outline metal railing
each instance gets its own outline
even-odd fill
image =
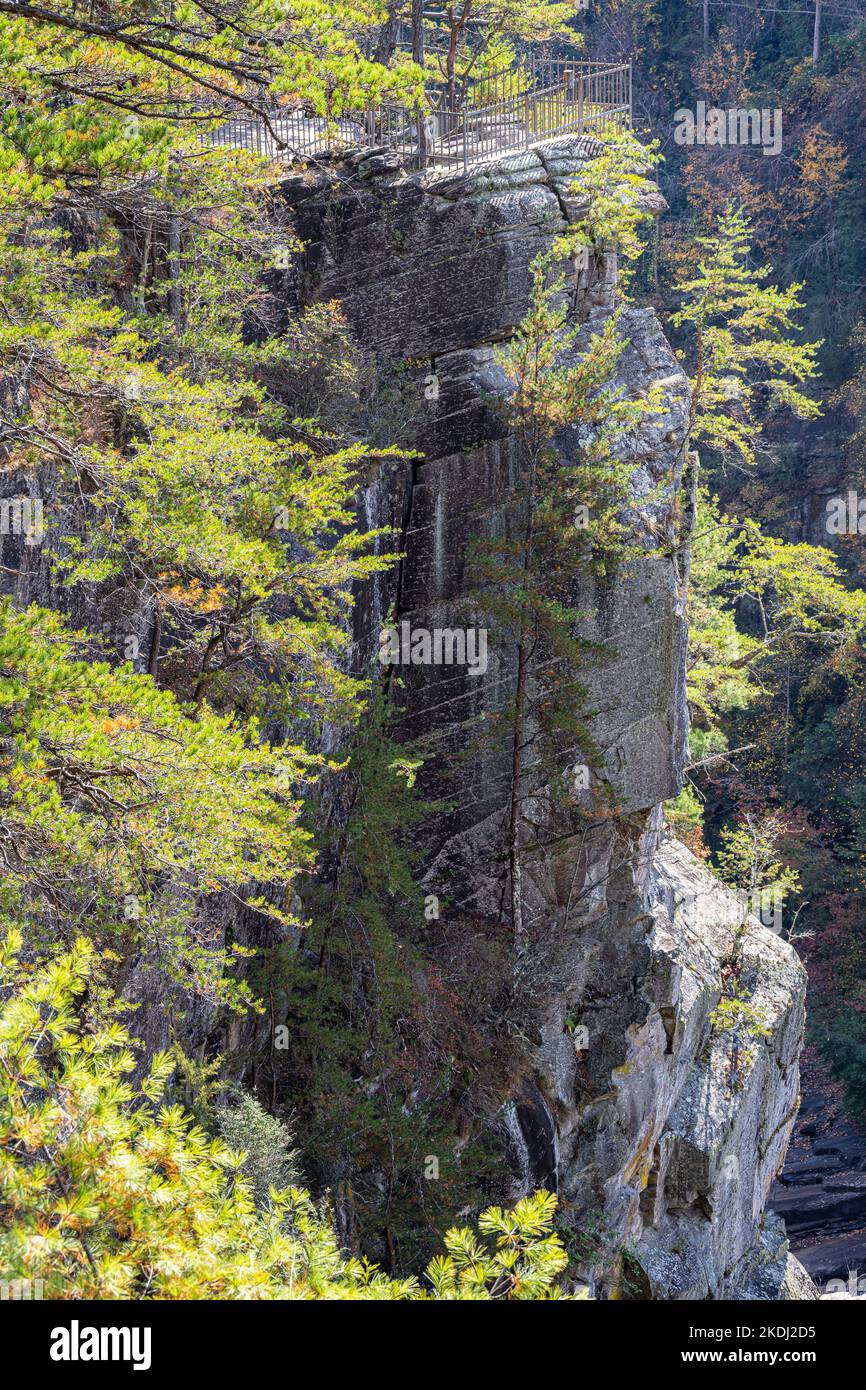
[[[245,148],[267,157],[302,163],[351,149],[366,148],[399,153],[408,167],[421,170],[467,168],[503,154],[517,151],[565,133],[600,133],[607,129],[630,128],[632,113],[632,63],[612,64],[562,59],[525,62],[509,70],[443,85],[428,92],[426,112],[388,104],[331,121],[302,111],[278,108],[264,121],[243,116],[229,121],[207,137],[214,144]]]

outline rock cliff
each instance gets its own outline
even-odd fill
[[[629,516],[641,541],[613,579],[576,578],[572,604],[584,614],[581,634],[605,650],[606,658],[587,674],[592,734],[604,764],[571,813],[553,812],[538,785],[535,840],[525,858],[524,905],[530,928],[527,949],[513,958],[510,997],[519,1001],[510,1033],[521,1063],[499,1117],[514,1178],[514,1194],[541,1185],[556,1188],[565,1224],[602,1233],[582,1265],[595,1296],[671,1299],[813,1297],[814,1290],[788,1251],[780,1221],[763,1213],[767,1194],[784,1157],[797,1106],[805,975],[791,947],[755,922],[684,847],[664,836],[659,804],[679,791],[687,751],[685,570],[689,509],[683,472],[688,385],[651,308],[631,308],[622,315],[621,385],[634,398],[659,387],[665,407],[628,436]],[[340,300],[356,343],[370,354],[383,381],[395,366],[411,387],[401,441],[415,456],[383,464],[359,500],[366,525],[395,527],[405,557],[396,572],[365,590],[354,613],[353,667],[370,669],[386,614],[432,631],[488,621],[467,576],[472,540],[509,534],[518,519],[521,460],[498,403],[505,386],[494,348],[514,333],[529,304],[532,261],[579,212],[570,187],[576,170],[599,151],[593,141],[572,136],[452,178],[404,174],[394,157],[370,152],[331,168],[287,177],[278,192],[277,210],[305,247],[287,272],[272,272],[275,332],[286,312],[322,300]],[[492,640],[484,672],[448,664],[405,667],[397,734],[438,748],[421,773],[422,790],[443,805],[417,830],[424,889],[442,903],[444,941],[449,917],[503,924],[503,843],[509,784],[508,751],[475,735],[512,700],[517,664],[508,643]],[[609,252],[567,270],[570,313],[590,333],[612,313],[617,261]],[[165,1016],[158,989],[141,969],[129,985],[141,1005],[137,1024],[153,1046],[165,1042]],[[715,1013],[734,976],[756,1020],[752,1036],[735,1044]],[[77,618],[98,628],[120,624],[118,593],[86,596]],[[46,567],[35,559],[16,583],[18,601],[51,599]],[[18,568],[20,538],[4,537],[3,564]],[[192,1010],[188,1027],[200,1042],[214,1023]],[[256,941],[254,927],[232,920],[234,939]],[[555,442],[565,458],[577,442],[566,427]],[[123,631],[138,630],[148,616],[124,614]],[[7,474],[3,492],[15,496],[21,480]]]
[[[628,439],[632,522],[656,547],[641,546],[613,582],[580,580],[574,598],[586,616],[581,634],[604,646],[608,659],[588,676],[593,709],[592,734],[605,759],[601,781],[613,795],[615,814],[602,812],[599,784],[585,794],[579,816],[557,820],[539,794],[537,817],[543,828],[526,860],[523,895],[532,943],[513,965],[522,1004],[523,1073],[502,1113],[516,1189],[556,1185],[566,1222],[597,1221],[605,1233],[597,1254],[585,1260],[586,1277],[597,1296],[672,1298],[814,1297],[804,1273],[789,1256],[781,1222],[764,1214],[766,1196],[784,1155],[797,1106],[805,976],[792,948],[743,914],[740,906],[683,846],[664,837],[658,806],[679,790],[687,743],[685,692],[683,437],[688,408],[688,386],[651,308],[625,312],[620,381],[633,397],[660,386],[666,406]],[[529,303],[531,261],[579,211],[570,187],[577,169],[598,152],[592,140],[569,137],[448,179],[405,174],[394,157],[369,153],[328,172],[289,177],[282,186],[286,220],[304,239],[304,255],[274,288],[287,307],[338,299],[354,336],[384,371],[398,363],[418,386],[407,432],[418,459],[382,469],[363,500],[367,522],[399,529],[405,558],[394,580],[370,590],[356,611],[355,657],[359,670],[372,660],[385,613],[427,629],[456,627],[484,616],[466,578],[472,537],[509,534],[514,524],[521,462],[497,404],[505,385],[493,351],[515,331]],[[509,785],[507,755],[473,741],[473,730],[507,706],[516,678],[514,653],[493,641],[485,673],[434,665],[405,667],[399,730],[438,748],[423,772],[424,790],[448,802],[421,830],[424,885],[450,912],[496,922],[503,915],[502,839]],[[568,274],[572,316],[591,331],[612,312],[617,263],[609,253]],[[714,1014],[734,968],[759,1023],[738,1052]],[[573,443],[566,428],[555,442],[565,457]]]

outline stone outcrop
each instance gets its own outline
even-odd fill
[[[653,1290],[669,1298],[778,1296],[783,1282],[801,1277],[793,1261],[786,1260],[784,1227],[763,1213],[770,1187],[783,1159],[798,1100],[798,1061],[803,1029],[804,973],[791,947],[754,920],[745,920],[738,898],[721,887],[681,844],[668,841],[652,859],[653,981],[658,983],[657,1004],[670,1043],[666,1058],[658,1058],[652,1089],[664,1119],[655,1118],[651,1132],[654,1142],[638,1257]],[[714,1016],[726,970],[736,957],[739,971],[738,992],[749,1001],[751,1023],[736,1040]],[[749,1290],[778,1278],[775,1294],[756,1295]]]
[[[535,852],[526,855],[523,901],[533,940],[513,966],[520,1004],[523,1074],[501,1112],[516,1190],[556,1185],[565,1223],[596,1222],[603,1234],[584,1264],[597,1296],[672,1298],[809,1298],[815,1291],[788,1251],[782,1222],[765,1214],[766,1195],[783,1159],[797,1105],[805,975],[791,947],[755,922],[683,846],[664,837],[658,806],[679,790],[686,755],[683,452],[689,388],[651,308],[630,308],[621,318],[620,385],[634,399],[659,386],[665,406],[628,437],[629,515],[641,540],[613,580],[576,579],[572,604],[585,615],[579,633],[604,647],[607,658],[587,674],[594,737],[604,766],[571,817],[554,812],[538,786]],[[334,170],[290,177],[282,187],[287,217],[306,243],[302,259],[273,288],[288,307],[339,298],[354,336],[383,370],[398,361],[418,385],[412,434],[418,460],[382,469],[362,501],[367,523],[398,527],[406,557],[395,579],[370,587],[356,613],[355,662],[370,663],[384,614],[430,629],[486,622],[483,600],[470,586],[468,558],[473,538],[509,535],[519,519],[521,459],[499,403],[507,389],[495,348],[514,333],[529,304],[532,261],[580,212],[570,188],[576,171],[599,151],[592,140],[569,137],[447,180],[404,174],[394,156],[365,155]],[[508,706],[515,685],[515,654],[491,627],[489,663],[483,675],[452,666],[406,666],[397,731],[437,748],[421,777],[425,791],[448,802],[420,831],[424,885],[454,912],[496,922],[503,916],[502,842],[509,787],[508,750],[474,741],[474,731]],[[614,256],[600,252],[583,271],[565,264],[572,317],[592,332],[612,311],[617,270]],[[714,1013],[734,975],[754,1026],[733,1038]],[[576,442],[565,429],[555,443],[565,459]]]

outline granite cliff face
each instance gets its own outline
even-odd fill
[[[553,812],[539,785],[533,844],[527,846],[523,900],[531,941],[514,962],[515,992],[521,999],[522,1075],[502,1113],[516,1189],[556,1186],[566,1221],[596,1220],[604,1228],[603,1255],[586,1260],[586,1277],[597,1296],[673,1298],[813,1297],[812,1285],[787,1252],[782,1223],[763,1214],[767,1194],[784,1154],[796,1110],[805,976],[791,947],[750,919],[683,846],[664,837],[658,806],[679,789],[686,751],[684,572],[689,511],[682,445],[688,406],[688,386],[652,310],[632,309],[623,315],[620,377],[632,396],[660,386],[666,406],[627,440],[633,526],[642,543],[613,581],[575,581],[574,603],[587,616],[581,633],[604,645],[608,658],[590,674],[594,738],[604,754],[604,772],[570,817]],[[505,386],[493,349],[515,331],[528,306],[531,261],[575,216],[572,176],[598,149],[591,140],[571,137],[448,179],[405,175],[393,157],[369,153],[330,172],[292,176],[281,186],[286,218],[306,243],[303,257],[274,289],[287,306],[339,299],[355,337],[385,372],[397,362],[417,385],[417,405],[407,417],[407,443],[421,452],[416,461],[384,466],[362,500],[367,523],[397,527],[406,556],[396,576],[365,593],[355,616],[355,660],[359,669],[373,659],[386,613],[417,628],[453,628],[486,621],[466,574],[472,537],[510,535],[517,522],[521,463],[496,403]],[[399,731],[437,743],[423,774],[424,791],[447,799],[450,809],[431,818],[421,829],[424,887],[452,912],[496,922],[503,918],[502,841],[509,787],[507,754],[474,739],[474,731],[508,704],[516,677],[514,652],[493,640],[483,675],[455,666],[406,666]],[[612,311],[616,258],[605,254],[580,271],[568,266],[571,313],[592,332]],[[733,971],[761,1023],[738,1050],[713,1016]],[[566,428],[555,442],[565,458],[575,442]],[[605,784],[616,812],[603,811]]]

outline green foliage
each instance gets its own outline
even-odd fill
[[[310,837],[298,823],[299,804],[295,788],[315,773],[315,762],[295,745],[273,748],[260,740],[256,723],[202,709],[195,718],[147,677],[84,658],[85,644],[53,613],[33,607],[16,614],[7,599],[0,609],[0,795],[6,870],[1,893],[6,916],[26,926],[29,940],[46,945],[86,929],[95,937],[148,948],[171,977],[205,991],[211,998],[249,999],[225,972],[239,953],[221,947],[215,928],[209,930],[199,910],[199,899],[219,891],[248,895],[256,883],[279,885],[288,893],[300,865],[309,860]],[[259,901],[260,910],[285,923],[291,919],[276,906]]]
[[[129,309],[116,304],[116,282],[131,248],[118,229],[122,208],[95,220],[91,247],[81,253],[71,232],[31,229],[14,201],[0,221],[0,260],[7,288],[7,313],[0,334],[0,361],[6,374],[27,380],[26,406],[3,411],[6,436],[19,469],[54,467],[63,501],[47,515],[50,561],[67,585],[114,581],[137,593],[155,628],[146,665],[157,676],[167,645],[175,681],[194,697],[251,702],[248,665],[258,662],[280,680],[255,685],[273,714],[320,722],[357,714],[358,684],[343,673],[344,619],[353,584],[392,565],[394,556],[366,554],[383,535],[357,531],[352,500],[372,456],[358,441],[340,441],[294,416],[266,382],[280,374],[284,392],[303,362],[307,373],[321,377],[317,353],[334,372],[348,352],[335,308],[308,314],[291,334],[257,346],[244,339],[244,324],[259,308],[271,247],[256,182],[242,168],[223,168],[209,206],[199,209],[201,171],[191,159],[193,171],[184,185],[180,174],[155,185],[154,236],[174,218],[173,201],[182,202],[187,220],[167,293],[179,296],[181,323],[146,301],[150,287],[140,281]],[[145,229],[142,276],[150,273]]]
[[[285,927],[296,873],[310,862],[311,840],[298,823],[299,805],[323,764],[304,750],[319,746],[322,727],[352,724],[363,706],[363,684],[346,670],[347,620],[356,584],[393,564],[382,535],[359,531],[353,502],[360,480],[388,451],[371,454],[348,427],[359,389],[358,364],[337,305],[319,305],[276,335],[267,310],[276,257],[297,250],[294,233],[274,219],[272,164],[247,152],[207,141],[219,122],[243,109],[268,110],[280,94],[335,113],[383,95],[416,91],[418,74],[409,64],[392,73],[361,56],[365,30],[379,22],[377,6],[342,7],[339,15],[311,0],[289,15],[274,4],[159,7],[145,19],[111,3],[89,20],[64,0],[31,14],[0,15],[0,60],[12,99],[0,122],[0,271],[4,284],[0,369],[11,388],[0,402],[6,464],[46,499],[44,556],[58,607],[92,612],[112,592],[123,595],[123,613],[102,645],[113,666],[99,660],[96,638],[71,633],[49,612],[3,608],[0,796],[9,847],[2,905],[41,949],[81,931],[122,945],[213,1000],[248,1004],[250,993],[226,972],[244,953],[224,941],[206,900],[221,892],[249,903]],[[262,740],[262,728],[287,740],[279,753]],[[320,420],[307,418],[312,394],[321,406]]]
[[[717,511],[732,523],[721,535],[739,548],[740,518],[752,519],[766,536],[787,541],[816,537],[825,492],[863,494],[864,386],[864,269],[866,265],[866,148],[861,137],[866,45],[861,9],[825,6],[819,64],[810,61],[816,7],[709,6],[709,43],[703,44],[700,5],[661,5],[652,0],[608,0],[607,17],[633,58],[636,110],[665,141],[663,191],[670,208],[659,227],[660,266],[682,282],[698,280],[695,229],[713,240],[719,218],[733,199],[754,227],[747,268],[773,266],[758,288],[803,282],[791,320],[803,333],[778,326],[782,339],[821,341],[822,396],[845,409],[818,421],[775,410],[764,384],[778,372],[772,362],[747,368],[755,387],[751,428],[744,414],[744,377],[723,367],[719,413],[746,428],[756,462],[744,471],[736,443],[720,440],[728,465],[712,479],[722,499]],[[802,919],[815,934],[810,944],[797,943],[809,968],[808,1024],[826,1059],[846,1066],[863,1007],[864,957],[863,918],[866,756],[863,643],[855,622],[844,638],[849,601],[839,593],[838,624],[833,600],[810,607],[822,630],[781,622],[765,641],[757,604],[728,587],[736,555],[724,560],[709,600],[699,575],[691,594],[690,763],[715,760],[690,770],[694,797],[705,807],[707,842],[717,851],[723,827],[735,827],[743,810],[779,809],[792,829],[782,848],[803,882]],[[670,139],[670,112],[700,101],[723,110],[780,109],[785,126],[782,153],[765,159],[753,145],[678,145]],[[864,589],[863,535],[834,535],[834,586]],[[695,324],[683,323],[681,330],[687,373],[696,380]],[[701,503],[694,556],[711,541],[715,521]],[[715,469],[715,440],[705,437],[703,465]],[[807,380],[786,379],[807,398],[819,394]],[[709,252],[705,277],[725,277]],[[767,545],[768,570],[782,558]],[[846,1018],[845,1028],[831,1029],[836,1013]]]
[[[538,1192],[520,1201],[510,1212],[494,1206],[484,1213],[479,1220],[479,1235],[496,1239],[493,1251],[468,1228],[452,1230],[445,1237],[447,1255],[434,1258],[427,1274],[438,1298],[543,1300],[563,1297],[554,1281],[567,1265],[568,1257],[558,1236],[549,1234],[557,1199],[548,1192]]]
[[[815,376],[818,343],[797,344],[792,337],[795,312],[802,306],[797,297],[801,284],[784,289],[764,284],[770,267],[754,268],[748,263],[752,230],[742,210],[731,202],[722,214],[716,233],[698,238],[699,273],[685,276],[676,287],[681,306],[672,316],[673,325],[690,333],[692,404],[689,436],[695,443],[705,441],[723,456],[738,458],[750,466],[755,460],[755,439],[765,415],[784,407],[805,420],[819,414],[818,405],[799,388]]]
[[[754,519],[740,520],[725,513],[703,484],[698,491],[690,567],[687,690],[691,719],[690,756],[697,769],[730,766],[721,756],[728,747],[727,731],[732,719],[762,705],[785,680],[790,704],[790,670],[816,651],[845,654],[859,641],[866,625],[866,592],[846,586],[840,563],[829,549],[778,539]],[[796,874],[777,865],[768,878],[766,855],[758,848],[760,819],[747,807],[740,826],[721,830],[724,851],[718,860],[725,880],[777,903],[799,885]],[[688,787],[677,802],[667,804],[669,821],[676,835],[702,854],[702,808],[694,790]],[[755,880],[747,870],[753,850],[761,867]],[[773,814],[766,819],[776,841],[780,832]]]
[[[463,0],[459,5],[450,1],[439,9],[424,13],[422,24],[436,58],[427,65],[434,82],[439,78],[447,83],[452,99],[465,93],[470,78],[481,76],[487,71],[499,71],[513,64],[519,90],[520,61],[515,54],[516,43],[539,42],[559,38],[574,46],[581,41],[570,24],[573,8],[569,0]]]
[[[688,691],[692,707],[711,729],[719,716],[747,706],[758,695],[763,668],[786,657],[799,644],[813,639],[830,648],[842,648],[856,640],[866,624],[866,592],[845,586],[839,562],[830,550],[804,543],[793,543],[771,536],[754,519],[740,520],[726,515],[704,487],[699,492],[692,552],[689,606],[690,632]],[[738,609],[744,604],[755,614],[757,631],[746,631],[737,620]]]
[[[729,1033],[737,1029],[743,1029],[749,1036],[765,1038],[771,1036],[764,1014],[750,1002],[748,998],[738,994],[723,998],[713,1011],[710,1020],[712,1026],[716,1033],[721,1034]]]
[[[116,592],[133,618],[100,640],[68,630],[56,614],[4,606],[0,639],[0,803],[8,865],[0,902],[38,960],[85,934],[98,946],[135,954],[211,1004],[250,1005],[253,991],[234,974],[247,952],[224,937],[226,897],[295,937],[299,876],[321,850],[322,883],[305,894],[314,918],[297,952],[284,948],[257,978],[269,1008],[280,1005],[294,1032],[288,1095],[302,1102],[306,1140],[328,1181],[347,1152],[359,1170],[355,1208],[400,1237],[422,1213],[426,1241],[446,1211],[464,1207],[497,1161],[464,1135],[458,1151],[452,1102],[471,1079],[454,1037],[475,1027],[440,980],[431,992],[448,1025],[437,1033],[421,1006],[429,966],[416,940],[427,925],[403,840],[420,812],[410,793],[419,762],[374,726],[361,736],[343,780],[350,814],[318,843],[300,814],[326,764],[308,753],[367,711],[366,684],[346,672],[347,621],[358,584],[392,566],[388,534],[359,529],[354,504],[359,485],[395,450],[365,447],[364,439],[390,437],[364,397],[363,365],[334,303],[273,323],[274,278],[301,249],[273,188],[278,172],[269,161],[219,142],[226,120],[303,108],[333,120],[386,99],[417,100],[421,73],[400,54],[390,69],[365,57],[385,12],[376,4],[234,4],[158,6],[143,17],[116,0],[86,18],[67,0],[0,17],[0,60],[11,102],[0,120],[0,273],[5,281],[0,370],[15,387],[0,403],[6,462],[45,497],[47,537],[43,554],[58,606],[91,612]],[[512,53],[508,37],[543,37],[563,30],[567,4],[482,2],[455,48],[460,80]],[[238,1250],[256,1244],[255,1211],[281,1167],[282,1130],[247,1097],[221,1123],[244,1129],[251,1154],[232,1174]],[[174,1052],[173,1085],[201,1121],[214,1122],[218,1067]],[[316,1216],[296,1199],[268,1229],[297,1231]],[[425,1187],[424,1161],[429,1148],[442,1155],[442,1188]],[[216,1296],[248,1296],[231,1271]],[[357,1265],[358,1288],[386,1287]],[[100,969],[118,979],[126,964],[115,956]],[[192,1253],[188,1287],[198,1289],[199,1267]],[[217,1198],[201,1217],[207,1242]],[[198,1237],[178,1230],[176,1248]]]
[[[332,1189],[336,1203],[350,1213],[353,1246],[382,1257],[391,1269],[416,1269],[452,1213],[473,1205],[505,1178],[505,1167],[488,1140],[460,1131],[468,1088],[498,1095],[500,1065],[495,1048],[484,1039],[483,1024],[431,961],[431,938],[438,942],[440,903],[429,913],[424,888],[416,882],[412,828],[444,807],[426,800],[413,785],[421,761],[410,746],[395,742],[388,731],[383,693],[377,691],[339,779],[341,818],[316,836],[322,870],[319,882],[305,885],[304,904],[309,920],[300,952],[287,943],[267,955],[254,979],[273,1023],[285,1027],[291,1046],[255,1054],[259,1084],[294,1108],[306,1167],[318,1187]]]
[[[733,569],[737,562],[737,538],[740,524],[722,512],[716,499],[703,487],[699,490],[691,552],[689,603],[689,645],[687,675],[687,691],[691,709],[703,724],[714,727],[719,716],[746,705],[755,695],[756,687],[750,676],[749,657],[756,653],[757,641],[738,626],[736,619],[736,596],[731,591]]]
[[[617,294],[624,296],[636,261],[644,253],[645,245],[640,233],[645,223],[654,221],[656,214],[648,204],[648,177],[662,159],[657,141],[640,142],[629,130],[601,131],[601,153],[584,164],[572,185],[571,194],[587,206],[576,224],[574,244],[589,246],[593,251],[603,252],[615,247],[623,261],[619,268]]]
[[[723,828],[721,832],[721,846],[717,858],[719,872],[724,881],[748,893],[752,911],[756,912],[773,904],[781,906],[790,895],[799,889],[800,884],[797,872],[782,862],[779,852],[779,844],[786,830],[785,822],[776,812],[758,815],[745,811],[737,825]]]
[[[232,1096],[227,1107],[220,1110],[217,1123],[220,1135],[230,1149],[244,1154],[241,1171],[250,1185],[257,1208],[266,1207],[272,1189],[282,1190],[298,1185],[297,1151],[291,1148],[292,1140],[288,1127],[280,1120],[266,1111],[254,1096],[241,1091]]]
[[[490,720],[489,737],[510,739],[512,750],[509,821],[507,835],[512,924],[517,951],[525,950],[528,926],[523,920],[522,857],[537,832],[524,813],[546,771],[549,790],[543,796],[562,808],[574,801],[574,789],[563,769],[572,758],[580,768],[598,766],[599,756],[588,725],[588,691],[580,669],[604,653],[580,634],[578,624],[585,615],[574,603],[581,576],[612,574],[630,529],[622,516],[627,492],[627,469],[617,453],[617,442],[658,404],[654,393],[646,400],[629,400],[614,378],[624,344],[618,336],[618,316],[610,316],[599,333],[580,341],[580,327],[569,320],[564,278],[558,268],[561,245],[535,258],[531,303],[518,331],[497,357],[512,388],[506,411],[519,448],[521,520],[512,534],[477,543],[472,552],[473,572],[482,588],[481,601],[497,621],[497,631],[517,646],[517,673],[514,699],[502,715]],[[553,446],[554,436],[567,425],[575,432],[574,458]]]
[[[142,120],[170,116],[176,121],[220,115],[232,105],[264,113],[278,98],[305,99],[319,114],[334,117],[372,101],[417,90],[418,70],[406,63],[393,72],[366,57],[365,42],[383,15],[375,0],[356,0],[338,7],[320,0],[302,0],[288,7],[283,0],[241,0],[237,3],[158,5],[139,15],[117,0],[104,4],[97,21],[82,14],[72,0],[59,0],[42,6],[19,5],[3,18],[3,58],[14,95],[39,101],[47,91],[84,96]],[[57,142],[45,141],[43,160],[51,168],[53,154],[72,160],[87,150],[86,138],[66,150],[60,137],[71,125],[67,109],[57,110]],[[83,106],[85,123],[93,107]],[[33,117],[37,121],[45,114],[37,108]]]
[[[861,1116],[866,1106],[866,1028],[864,1024],[862,1008],[851,1004],[846,1004],[841,1008],[820,1040],[820,1051],[823,1058],[830,1065],[844,1086],[846,1103],[851,1115]]]
[[[222,1074],[224,1059],[221,1054],[204,1061],[188,1055],[176,1041],[169,1052],[175,1067],[175,1073],[170,1086],[171,1091],[198,1124],[204,1128],[212,1128],[214,1121],[215,1102],[227,1086]]]
[[[720,998],[710,1017],[710,1032],[706,1042],[706,1055],[708,1060],[714,1052],[722,1054],[726,1061],[728,1087],[733,1091],[741,1088],[757,1054],[757,1044],[772,1038],[772,1021],[765,1007],[754,1003],[752,971],[744,964],[741,945],[746,932],[746,918],[744,912],[742,922],[735,932],[734,945],[730,958],[722,964]]]
[[[772,1037],[772,1030],[766,1011],[752,1003],[750,993],[735,974],[726,984],[726,991],[710,1016],[711,1036],[708,1045],[720,1045],[726,1055],[728,1084],[731,1090],[740,1089],[744,1083],[746,1074],[757,1056],[757,1044]]]
[[[676,838],[694,848],[700,844],[700,835],[703,825],[703,805],[692,786],[686,785],[676,798],[665,803],[666,821]]]
[[[43,1280],[45,1297],[56,1299],[371,1299],[559,1297],[554,1283],[565,1262],[558,1239],[549,1233],[556,1200],[544,1193],[520,1203],[511,1215],[494,1209],[482,1215],[482,1233],[497,1235],[497,1253],[480,1255],[478,1271],[470,1270],[463,1254],[473,1239],[466,1231],[448,1233],[449,1256],[430,1269],[430,1293],[413,1280],[392,1281],[368,1264],[344,1257],[326,1220],[303,1189],[270,1190],[266,1206],[256,1207],[255,1186],[243,1173],[249,1158],[219,1139],[210,1139],[181,1108],[161,1101],[173,1065],[170,1055],[156,1056],[140,1085],[129,1080],[136,1064],[128,1032],[110,1012],[84,1020],[79,1010],[94,969],[93,947],[83,938],[50,964],[36,970],[20,957],[21,935],[11,931],[0,949],[0,1263],[6,1279]],[[258,1181],[266,1178],[260,1151],[252,1160]]]

